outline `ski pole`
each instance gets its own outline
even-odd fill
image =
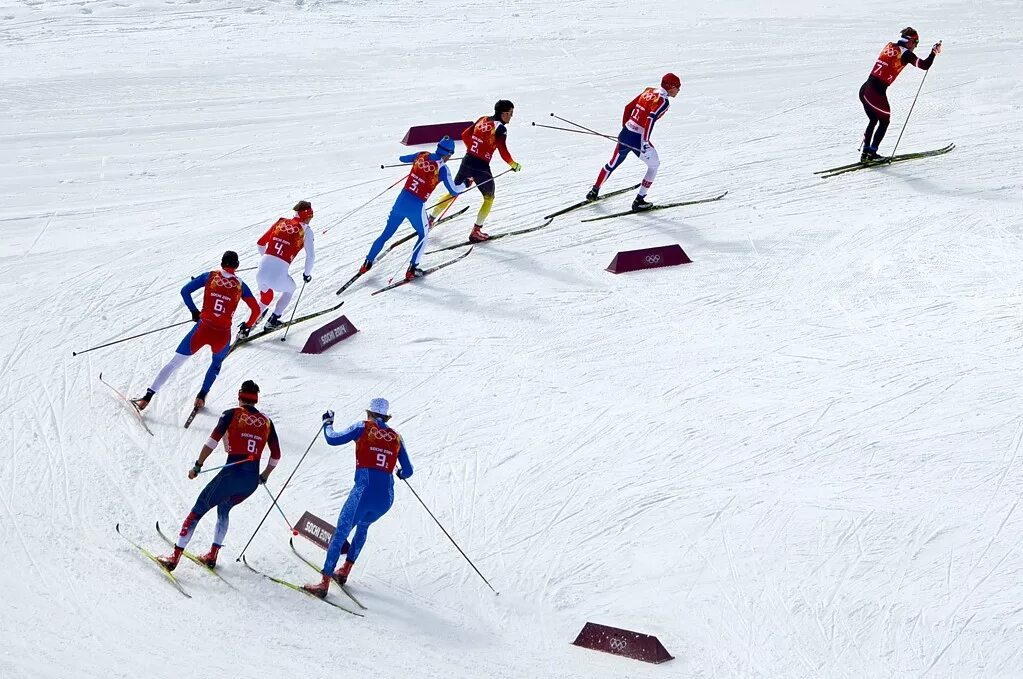
[[[240,464],[253,461],[255,458],[251,456],[242,460],[230,463],[215,467],[200,470],[197,474],[200,474],[222,469],[234,466]]]
[[[306,285],[306,282],[303,277],[303,284],[300,290],[298,297],[294,306],[292,314],[281,340],[283,342],[285,341],[292,322],[293,322],[299,304],[301,299],[302,294]]]
[[[427,211],[431,210],[447,200],[452,196],[456,197],[470,191],[472,187],[462,192],[454,194],[449,194],[449,196],[426,208]],[[504,175],[512,171],[510,168],[494,176],[489,179],[474,185],[478,187],[491,182]]]
[[[616,137],[598,132],[561,118],[558,119],[583,128],[579,130],[555,126],[545,125],[533,122],[531,125],[544,128],[569,132],[592,135],[614,141],[623,147],[641,154],[642,150],[622,142]],[[552,112],[550,115],[557,118]]]
[[[894,156],[900,142],[916,103],[925,81],[929,70],[925,70],[924,74],[908,113],[902,129],[901,129],[894,148],[889,159]]]
[[[279,499],[301,465],[306,456],[313,446],[318,438],[322,429],[322,424],[313,439],[300,459],[298,463],[275,498],[275,502]],[[268,516],[274,507],[272,506],[268,508],[266,513],[256,528],[243,549],[236,559],[236,562],[241,561],[242,557]]]
[[[293,525],[287,518],[283,511],[280,507],[273,495],[268,488],[266,488],[265,484],[261,484],[266,490],[271,499],[273,506],[277,508],[286,523],[296,536],[299,532],[295,530]]]
[[[402,177],[364,203],[350,211],[332,224],[324,229],[321,233],[325,234],[332,228],[340,224],[360,210],[364,208],[406,179],[406,175]]]
[[[396,164],[386,164],[388,165],[381,164],[379,168],[384,169],[399,167],[407,166],[413,163],[398,163]],[[450,158],[448,162],[462,159],[462,157],[458,157],[456,158]]]
[[[132,336],[112,341],[104,344],[98,345],[82,351],[72,352],[72,355],[75,356],[113,345],[117,344],[175,327],[195,322],[191,320],[187,320],[148,331]]]
[[[402,479],[420,503],[460,553],[472,567],[479,576],[495,594],[499,594],[477,568],[434,515],[406,479]]]

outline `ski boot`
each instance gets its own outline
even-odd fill
[[[470,243],[480,243],[489,240],[490,236],[486,233],[482,231],[481,225],[475,224],[470,234],[469,239]]]
[[[159,564],[169,572],[175,570],[176,567],[184,550],[182,548],[175,546],[172,554],[167,556],[160,556],[156,557]]]
[[[875,148],[867,146],[862,150],[860,161],[861,163],[876,162],[883,159],[883,157],[877,153]]]
[[[215,569],[219,550],[221,546],[213,544],[207,554],[198,557],[198,561],[200,562],[208,568]]]
[[[359,271],[359,275],[363,275],[371,270],[373,262],[368,259],[367,258],[361,266]]]
[[[408,281],[424,276],[425,272],[420,268],[414,264],[410,264],[410,265],[406,272],[405,276],[405,280]]]
[[[155,392],[148,388],[146,394],[142,397],[136,399],[132,399],[131,402],[139,411],[143,411],[148,405],[152,398],[155,394]]]
[[[284,324],[281,320],[281,318],[277,313],[272,313],[265,324],[264,329],[267,330],[272,330],[277,329],[283,326]]]
[[[655,206],[651,202],[646,201],[644,196],[637,196],[632,204],[632,211],[640,211],[647,210]]]
[[[354,562],[348,561],[346,560],[341,567],[333,574],[332,578],[338,585],[343,586],[345,585],[350,574]]]
[[[437,219],[433,214],[428,214],[427,217],[427,224],[428,228],[432,228],[435,223]]]
[[[599,188],[595,184],[586,195],[586,201],[594,201],[598,200],[599,196]]]
[[[319,598],[324,599],[328,593],[329,587],[330,579],[327,575],[323,575],[320,583],[303,585],[302,589],[307,592]]]

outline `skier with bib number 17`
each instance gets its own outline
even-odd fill
[[[879,55],[869,76],[859,90],[859,99],[869,120],[863,139],[860,162],[882,161],[884,157],[878,154],[878,148],[885,135],[890,122],[891,110],[887,97],[887,89],[907,65],[912,65],[925,71],[930,69],[936,56],[942,52],[942,42],[937,42],[932,48],[930,54],[926,59],[922,59],[913,52],[919,44],[919,33],[911,27],[907,27],[902,30],[898,41],[887,43]]]

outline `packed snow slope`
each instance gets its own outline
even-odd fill
[[[732,0],[701,4],[522,0],[508,3],[5,0],[0,8],[0,294],[5,302],[0,374],[0,640],[0,676],[7,677],[640,677],[1019,677],[1023,666],[1023,538],[1019,308],[1023,298],[1020,126],[1023,7],[1015,1],[880,2]],[[730,193],[720,203],[589,223],[578,220],[627,207],[632,194],[555,220],[546,230],[477,247],[465,260],[431,277],[376,297],[368,294],[404,269],[408,251],[393,254],[347,295],[343,311],[362,332],[320,357],[299,354],[311,325],[232,354],[191,430],[181,426],[209,360],[205,349],[174,376],[146,413],[152,438],[96,376],[139,395],[175,350],[181,327],[72,358],[72,352],[188,318],[177,292],[190,275],[215,267],[226,248],[256,266],[255,239],[303,197],[316,207],[318,263],[300,310],[328,306],[382,228],[394,191],[354,211],[403,175],[378,165],[394,162],[409,125],[473,119],[504,97],[516,104],[508,145],[524,170],[498,178],[491,233],[537,225],[544,214],[581,199],[612,149],[605,139],[532,127],[561,116],[615,135],[624,103],[671,69],[684,87],[653,135],[663,163],[649,198],[656,203]],[[276,493],[315,435],[325,408],[347,425],[375,395],[389,398],[416,469],[412,484],[499,592],[487,589],[401,482],[391,512],[374,526],[352,580],[370,610],[359,620],[251,574],[235,560],[269,505],[263,489],[234,511],[221,569],[233,590],[186,562],[178,569],[188,600],[114,531],[115,524],[154,550],[163,550],[153,522],[175,531],[203,485],[185,474],[243,379],[254,379],[282,437],[285,458],[268,485]],[[904,152],[957,144],[950,155],[822,180],[811,172],[855,160],[865,118],[855,95],[881,47],[908,24],[946,47],[926,81],[899,148]],[[280,503],[291,521],[307,509],[333,522],[352,482],[353,452],[315,442]],[[586,620],[656,633],[677,659],[654,667],[576,648],[569,644]],[[263,570],[301,583],[316,576],[289,553],[287,527],[275,511],[245,554]],[[603,270],[617,250],[680,242],[693,264],[617,277]],[[890,90],[894,120],[882,150],[891,152],[923,73],[909,67]],[[431,235],[434,246],[466,238],[480,197],[460,198],[472,210]],[[643,166],[633,157],[606,184],[607,192],[639,181]],[[191,545],[204,551],[214,528],[209,515]]]

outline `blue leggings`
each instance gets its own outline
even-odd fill
[[[215,506],[218,511],[218,519],[214,534],[213,544],[221,546],[228,530],[229,522],[229,515],[231,508],[247,499],[255,490],[259,483],[258,462],[248,462],[220,470],[201,492],[192,509],[184,521],[176,545],[182,548],[187,547],[198,521]]]
[[[380,253],[386,243],[395,233],[403,221],[407,219],[416,231],[417,239],[412,251],[411,264],[418,265],[420,258],[425,247],[428,231],[426,224],[425,202],[407,191],[403,190],[395,202],[387,220],[384,230],[371,247],[366,259],[373,262]]]
[[[381,475],[387,472],[362,469],[356,471],[356,483],[352,489],[339,515],[336,529],[328,546],[326,558],[322,573],[329,576],[333,574],[341,554],[343,545],[354,527],[355,532],[345,560],[355,563],[366,541],[370,525],[387,513],[393,502],[393,483],[390,478],[386,479],[387,483],[374,483],[369,480],[369,474]]]

